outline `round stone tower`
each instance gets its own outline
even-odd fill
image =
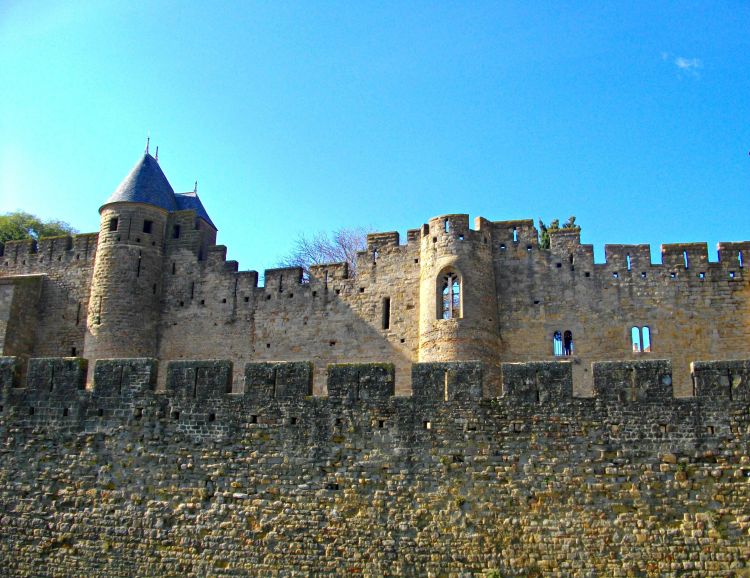
[[[499,359],[499,336],[497,314],[497,304],[490,230],[489,226],[475,230],[469,229],[468,214],[435,216],[422,230],[420,254],[420,325],[418,358],[420,362],[465,361],[477,360],[485,362],[490,380],[495,378]]]
[[[174,192],[155,158],[146,152],[124,180],[100,209],[100,230],[88,309],[84,353],[92,369],[96,359],[123,357],[155,357],[157,353],[157,334],[165,236],[169,212],[178,209]]]

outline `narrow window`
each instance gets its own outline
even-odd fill
[[[143,232],[151,235],[153,226],[153,221],[149,220],[144,220],[143,227]]]
[[[451,231],[450,230],[451,224],[449,219],[445,219],[444,224],[444,229],[446,233]]]
[[[641,344],[640,329],[636,326],[631,327],[631,333],[632,349],[633,353],[641,353]]]
[[[390,326],[390,297],[384,297],[382,304],[382,328],[387,330]]]
[[[513,236],[513,242],[516,243],[518,242],[518,232],[516,227],[513,227],[513,232],[512,230]]]
[[[118,230],[118,226],[119,222],[118,218],[114,217],[109,220],[109,230],[110,232],[114,232]]]
[[[283,275],[280,275],[279,278],[278,292],[283,292]]]
[[[643,352],[647,353],[651,353],[651,346],[650,329],[648,326],[644,326],[641,331],[642,335],[642,342]]]
[[[457,274],[450,271],[444,275],[442,282],[441,301],[442,305],[441,312],[441,319],[461,318],[461,291],[459,278]]]
[[[556,356],[563,356],[563,346],[562,335],[560,331],[555,331],[553,335],[553,354]]]
[[[563,353],[566,357],[572,355],[573,351],[573,336],[571,330],[566,330],[563,335]]]
[[[79,325],[80,323],[81,311],[81,305],[80,301],[77,305],[76,321],[76,325]]]
[[[683,251],[683,256],[685,269],[688,269],[689,267],[688,251]]]
[[[173,275],[176,274],[176,262],[172,262],[172,273]]]
[[[140,275],[142,263],[142,254],[140,250],[139,252],[137,264],[137,277],[141,276]]]
[[[743,268],[744,263],[743,258],[743,251],[740,250],[738,253],[738,263],[740,268]]]
[[[77,355],[77,349],[76,347],[72,347],[71,350],[71,357],[76,357]]]
[[[173,238],[176,239],[180,238],[181,230],[181,229],[180,225],[174,225],[173,230]]]
[[[630,271],[631,271],[632,267],[631,258],[630,254],[626,255],[627,270]]]
[[[378,259],[379,255],[379,251],[376,249],[374,249],[372,254],[372,258],[373,262],[376,262]]]

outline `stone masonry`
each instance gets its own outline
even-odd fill
[[[652,264],[648,245],[606,245],[606,263],[594,263],[592,246],[581,244],[579,229],[552,229],[550,249],[542,249],[531,220],[494,222],[461,214],[442,215],[409,232],[404,245],[396,232],[370,234],[353,277],[345,264],[266,270],[262,287],[256,271],[241,271],[216,241],[216,229],[196,193],[175,193],[155,159],[146,153],[100,210],[100,233],[7,243],[0,250],[0,442],[0,573],[12,576],[272,576],[361,574],[371,576],[750,576],[750,324],[745,260],[750,256],[750,242],[720,243],[715,262],[701,243],[663,245],[661,264]]]

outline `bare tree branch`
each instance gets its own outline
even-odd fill
[[[303,268],[305,275],[309,275],[309,267],[313,265],[344,262],[348,264],[350,276],[356,276],[356,260],[357,252],[365,250],[367,241],[366,239],[368,231],[364,228],[342,228],[330,234],[321,232],[309,236],[302,234],[296,240],[294,246],[290,252],[276,263],[280,267],[293,267],[298,266]]]

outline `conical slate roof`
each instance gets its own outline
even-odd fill
[[[188,192],[186,193],[181,193],[175,194],[175,199],[179,210],[191,209],[195,211],[197,216],[204,219],[211,227],[216,228],[199,198],[196,192]]]
[[[123,202],[142,203],[154,205],[170,211],[178,210],[174,192],[158,163],[149,153],[145,153],[105,203]]]

